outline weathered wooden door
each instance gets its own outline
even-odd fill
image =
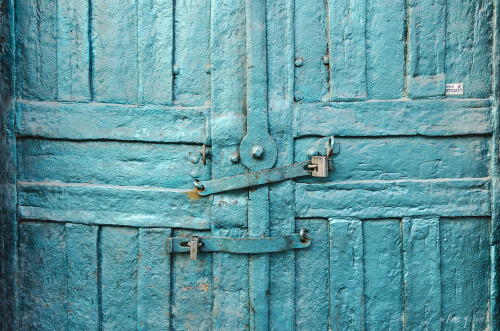
[[[2,120],[2,164],[1,307],[2,329],[37,330],[209,330],[344,330],[367,329],[381,330],[498,329],[499,156],[499,2],[495,0],[211,0],[2,0]],[[341,149],[328,178],[296,177],[286,172],[278,183],[244,187],[198,197],[193,180],[211,186],[212,180],[305,162],[313,155],[327,153],[320,138],[334,136]],[[199,236],[207,242],[213,238],[261,238],[260,244],[244,246],[265,251],[269,238],[296,234],[306,227],[312,240],[309,247],[259,254],[199,251],[196,261],[188,253],[172,252],[171,238]]]

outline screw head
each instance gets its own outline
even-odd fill
[[[295,65],[296,67],[300,67],[303,66],[304,62],[303,58],[301,57],[299,57],[295,59]]]
[[[252,156],[255,158],[262,158],[264,154],[264,149],[263,147],[259,145],[256,145],[252,147]]]
[[[240,159],[239,154],[240,153],[235,152],[237,153],[233,153],[231,156],[231,162],[234,163],[238,163]]]

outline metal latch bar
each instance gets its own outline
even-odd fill
[[[279,252],[292,249],[300,249],[310,246],[312,240],[307,230],[303,230],[298,234],[293,234],[276,237],[248,238],[214,237],[203,237],[193,236],[192,238],[180,237],[167,238],[166,243],[167,253],[190,253],[192,259],[196,259],[199,252],[222,252],[238,254],[255,254]]]
[[[221,192],[233,190],[266,184],[304,176],[311,176],[312,169],[308,168],[312,161],[306,161],[304,162],[256,172],[252,172],[230,177],[226,177],[218,179],[206,181],[196,181],[195,186],[198,190],[198,194],[201,196],[205,196]]]

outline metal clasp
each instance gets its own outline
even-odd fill
[[[192,236],[191,241],[186,244],[190,247],[190,256],[191,260],[197,260],[198,251],[203,245],[199,236]]]

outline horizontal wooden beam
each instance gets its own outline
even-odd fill
[[[455,100],[443,99],[441,100],[422,101],[402,100],[354,102],[310,103],[297,104],[297,131],[296,136],[318,135],[351,136],[382,136],[405,135],[446,136],[477,134],[488,134],[492,132],[491,115],[492,102],[488,99],[474,100]]]
[[[75,103],[35,102],[19,100],[16,103],[16,135],[21,136],[32,136],[56,139],[85,140],[117,140],[174,143],[209,143],[209,137],[207,133],[207,119],[210,108],[204,107],[173,107],[157,105],[149,105],[143,106],[100,103]]]
[[[50,182],[18,182],[18,219],[66,222],[99,225],[117,225],[137,227],[155,227],[201,229],[209,229],[208,206],[208,198],[202,198],[191,200],[187,190],[120,186],[83,184],[73,184]]]
[[[366,219],[389,218],[397,218],[415,216],[425,216],[429,215],[455,217],[474,216],[487,216],[491,215],[489,194],[490,178],[471,178],[469,179],[415,180],[373,181],[351,181],[321,184],[307,184],[299,183],[296,187],[296,216],[301,217],[344,217]]]

